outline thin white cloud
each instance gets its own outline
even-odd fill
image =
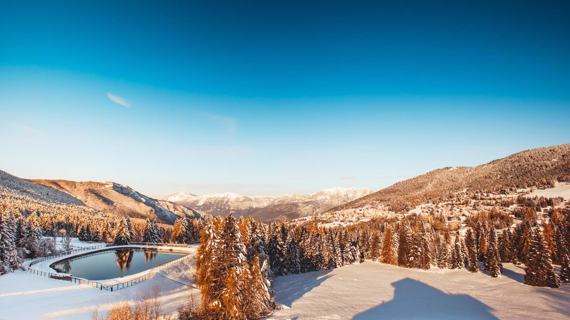
[[[122,97],[117,95],[110,92],[107,92],[106,95],[108,99],[114,103],[124,107],[126,108],[130,108],[131,107],[131,103],[129,101]]]
[[[214,123],[224,128],[228,133],[233,134],[237,131],[238,127],[238,122],[236,119],[229,117],[215,114],[207,113],[207,117]]]
[[[34,127],[30,126],[26,124],[16,123],[15,123],[11,125],[11,126],[16,132],[25,134],[29,136],[37,136],[42,134],[44,133],[40,130]]]

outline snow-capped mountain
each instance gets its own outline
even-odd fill
[[[225,193],[205,195],[197,195],[190,193],[179,192],[168,197],[167,200],[190,207],[202,212],[214,215],[223,215],[232,214],[239,216],[252,215],[264,220],[273,220],[281,218],[286,218],[290,219],[317,214],[336,206],[340,205],[366,195],[372,191],[366,189],[348,188],[331,188],[308,194],[300,194],[277,196],[248,196],[231,193]]]

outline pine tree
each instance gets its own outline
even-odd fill
[[[286,265],[285,267],[288,273],[301,273],[301,262],[300,249],[299,245],[292,234],[293,233],[289,233],[286,246],[287,246],[286,253]]]
[[[540,230],[537,226],[535,229],[531,229],[530,233],[531,239],[529,247],[529,251],[525,273],[525,283],[534,286],[546,286],[554,288],[558,288],[560,285],[558,276],[554,273],[548,249]]]
[[[261,269],[259,259],[256,255],[253,259],[249,268],[246,268],[247,272],[244,276],[248,284],[244,287],[245,292],[243,294],[244,299],[243,303],[244,307],[244,312],[248,319],[259,319],[269,314],[274,307],[274,302],[272,298],[272,294],[269,288],[270,285],[268,280],[264,275]]]
[[[157,225],[155,220],[153,220],[147,219],[146,222],[143,239],[143,242],[150,243],[162,243],[160,231]]]
[[[421,235],[416,234],[411,236],[411,240],[409,244],[408,262],[407,267],[412,268],[420,268],[421,266],[422,254],[421,239]]]
[[[437,245],[437,255],[436,260],[438,268],[443,269],[445,269],[449,267],[450,263],[449,264],[450,259],[449,254],[449,246],[445,239],[440,237],[438,242]]]
[[[371,235],[370,246],[369,259],[373,261],[377,261],[380,255],[381,243],[380,234],[379,236],[378,232],[373,232]]]
[[[398,256],[398,266],[409,267],[410,265],[410,248],[412,240],[412,235],[411,230],[409,224],[405,223],[406,224],[401,225],[399,229],[399,233]]]
[[[476,272],[479,270],[478,259],[478,255],[477,251],[476,240],[474,235],[471,229],[468,229],[466,234],[465,243],[467,251],[467,259],[465,259],[469,262],[466,264],[467,271],[468,270],[472,272]]]
[[[117,232],[114,239],[114,245],[128,245],[131,241],[131,235],[128,229],[127,222],[127,220],[123,218],[120,223],[119,223]]]
[[[454,269],[461,269],[465,266],[463,265],[464,261],[464,257],[459,234],[458,233],[455,237],[455,241],[452,252],[451,259],[451,268]]]
[[[548,250],[551,254],[555,253],[555,246],[554,231],[552,223],[544,223],[542,232],[545,243]]]
[[[570,255],[567,253],[565,253],[562,258],[562,260],[560,266],[560,280],[565,283],[570,283]]]
[[[564,254],[569,254],[568,244],[561,229],[563,228],[559,227],[557,228],[556,228],[554,232],[555,242],[555,250],[552,255],[552,259],[554,263],[561,264],[564,256]]]
[[[188,227],[186,218],[177,218],[173,226],[171,237],[172,237],[172,241],[178,243],[189,243],[189,241],[187,233],[187,229]]]
[[[218,299],[221,288],[220,279],[216,274],[218,270],[214,270],[214,262],[218,252],[219,237],[217,233],[213,222],[207,222],[202,230],[200,245],[197,252],[196,259],[196,273],[195,275],[196,283],[199,287],[201,292],[201,309],[205,317],[210,317],[221,313],[221,303]]]
[[[487,257],[488,244],[488,240],[487,236],[488,236],[487,228],[482,224],[480,224],[480,229],[477,230],[478,236],[478,250],[479,258],[478,256],[479,261],[480,261],[484,262],[486,255]]]
[[[221,299],[223,307],[223,319],[233,319],[237,320],[246,319],[246,316],[243,310],[243,306],[244,307],[241,294],[244,288],[240,287],[240,282],[238,278],[240,275],[237,273],[239,272],[238,267],[232,267],[228,270],[228,274],[225,280],[225,284],[223,289],[221,293]]]
[[[381,259],[383,263],[390,264],[395,264],[397,263],[396,258],[393,253],[394,249],[393,240],[393,234],[392,230],[389,226],[385,231],[384,235],[384,239],[382,249]]]
[[[421,235],[420,244],[421,252],[419,268],[424,269],[426,270],[431,268],[432,256],[430,250],[430,242],[431,242],[428,234],[424,231]]]
[[[246,267],[246,253],[245,246],[242,242],[240,233],[237,227],[236,220],[230,215],[224,219],[224,226],[221,235],[219,252],[217,258],[218,267],[214,269],[218,271],[217,275],[224,280],[225,285],[221,292],[222,309],[225,315],[223,318],[236,319],[241,319],[245,318],[244,307],[242,303],[244,299],[243,294],[246,284],[243,283],[243,277],[242,272]]]
[[[14,218],[11,214],[7,217],[3,217],[0,212],[0,274],[3,274],[19,268],[21,262],[17,252],[15,240],[16,226],[16,222]]]
[[[560,281],[564,283],[570,283],[570,250],[567,245],[565,240],[560,231],[556,231],[555,234],[556,249],[557,251],[555,256],[557,256],[559,261],[560,267]]]
[[[498,244],[500,260],[502,262],[513,262],[513,253],[512,242],[511,238],[512,238],[509,228],[508,230],[503,231],[500,237],[499,236]]]
[[[501,266],[499,261],[499,257],[497,245],[497,239],[495,230],[491,228],[490,232],[489,243],[486,257],[485,258],[485,268],[488,273],[493,277],[498,277],[501,273]]]
[[[269,241],[267,251],[270,263],[271,271],[275,275],[282,275],[286,273],[286,247],[285,243],[287,236],[286,228],[282,225],[278,227],[272,226],[274,231],[278,229],[280,232],[274,232]]]

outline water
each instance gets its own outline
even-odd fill
[[[153,268],[184,256],[184,254],[160,251],[153,249],[129,248],[113,249],[102,251],[92,254],[75,257],[61,261],[50,266],[58,272],[68,273],[74,276],[90,280],[102,280],[131,275]]]

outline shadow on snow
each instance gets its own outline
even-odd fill
[[[307,293],[318,286],[332,276],[328,271],[317,271],[300,274],[296,274],[278,278],[278,282],[273,284],[279,286],[279,281],[287,281],[284,284],[285,289],[280,290],[276,289],[277,295],[276,299],[279,303],[288,307],[292,307],[293,302],[299,299]]]
[[[391,283],[395,290],[393,300],[378,305],[356,315],[353,319],[359,320],[372,319],[485,319],[498,319],[491,312],[491,308],[471,296],[462,294],[455,295],[446,293],[419,281],[408,278]]]

